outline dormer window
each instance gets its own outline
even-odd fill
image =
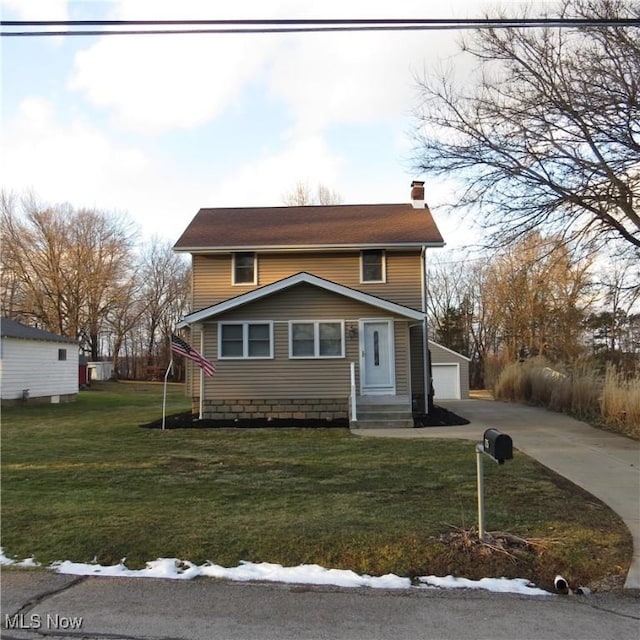
[[[361,252],[361,283],[376,282],[386,282],[386,263],[384,250],[365,250]]]
[[[253,285],[257,284],[257,265],[256,254],[252,252],[233,253],[232,278],[233,285]]]

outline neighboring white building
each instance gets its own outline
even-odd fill
[[[23,401],[37,400],[55,403],[74,400],[79,390],[79,347],[77,341],[45,331],[24,325],[12,320],[0,318],[0,387],[2,404],[10,404]]]
[[[429,341],[434,392],[434,400],[469,399],[469,366],[470,358],[432,341]]]
[[[87,362],[88,376],[89,382],[96,381],[103,381],[110,380],[113,374],[113,363],[104,361]]]

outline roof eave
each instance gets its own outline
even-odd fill
[[[208,307],[187,315],[176,327],[181,328],[207,320],[244,305],[274,294],[301,283],[309,284],[364,303],[384,309],[390,313],[402,316],[409,319],[420,320],[424,319],[424,314],[420,311],[403,306],[324,279],[305,272],[301,272],[294,275]]]
[[[34,341],[43,342],[52,342],[56,343],[69,344],[79,346],[78,341],[71,338],[67,338],[63,336],[57,337],[46,337],[18,335],[13,335],[9,333],[2,333],[0,336],[2,338],[8,338],[18,340]]]
[[[174,246],[173,251],[196,254],[227,253],[241,251],[274,252],[312,251],[316,250],[329,251],[359,250],[372,248],[401,249],[441,248],[445,246],[444,240],[440,241],[423,241],[390,243],[386,242],[368,243],[293,245],[240,245],[218,246],[194,246],[180,247]]]

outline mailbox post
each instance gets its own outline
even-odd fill
[[[484,490],[483,469],[483,460],[482,455],[487,455],[493,460],[499,464],[504,464],[505,460],[513,459],[513,449],[511,437],[502,433],[496,429],[488,429],[484,431],[482,443],[476,444],[477,476],[478,508],[478,527],[480,541],[485,538]]]

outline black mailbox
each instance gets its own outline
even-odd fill
[[[496,429],[488,429],[484,432],[483,439],[483,451],[496,460],[499,464],[503,464],[505,460],[513,459],[513,446],[511,436],[502,433]]]

